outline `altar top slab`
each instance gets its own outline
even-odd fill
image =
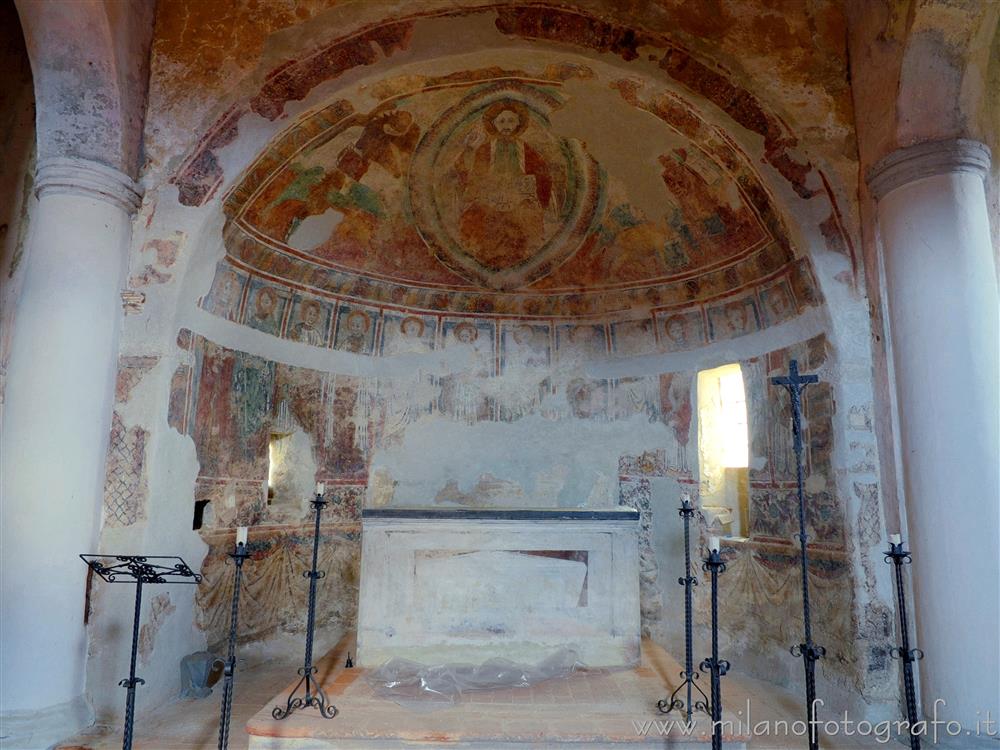
[[[381,519],[432,520],[450,519],[469,520],[565,520],[569,521],[608,520],[624,521],[639,520],[639,510],[625,507],[613,510],[565,509],[552,508],[544,509],[508,509],[437,507],[395,507],[393,508],[370,508],[362,510],[362,519],[367,520]]]

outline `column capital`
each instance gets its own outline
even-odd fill
[[[929,141],[898,149],[877,162],[867,173],[867,183],[877,201],[897,188],[923,178],[958,172],[974,173],[984,178],[989,171],[991,160],[991,150],[983,143],[969,139],[950,139],[937,141]]]
[[[142,188],[127,175],[112,167],[87,159],[59,157],[41,159],[37,165],[35,179],[35,194],[39,197],[51,194],[65,194],[78,195],[114,204],[130,215],[135,213],[141,204]]]

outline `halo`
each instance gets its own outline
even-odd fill
[[[425,324],[423,320],[415,316],[409,316],[402,319],[399,324],[401,333],[403,333],[405,328],[408,323],[413,322],[417,323],[419,326],[419,331],[417,335],[418,338],[423,337],[425,330]]]
[[[359,310],[353,310],[348,315],[346,320],[348,324],[353,320],[359,318],[364,321],[364,329],[366,333],[372,324],[368,314]]]
[[[529,124],[530,115],[527,106],[522,102],[515,99],[502,99],[489,105],[483,112],[482,118],[484,128],[489,135],[495,137],[514,137],[522,134]],[[515,113],[519,118],[518,128],[509,136],[499,134],[493,122],[497,116],[505,110],[509,110]]]
[[[687,321],[684,315],[676,313],[671,315],[664,320],[663,329],[667,336],[673,340],[676,340],[669,330],[672,322],[676,321],[680,323],[685,333],[687,329]]]
[[[315,308],[318,312],[322,313],[322,307],[319,301],[310,299],[302,301],[300,308],[300,316],[303,315],[306,310]]]
[[[462,330],[470,330],[472,335],[471,340],[474,341],[478,338],[479,330],[473,324],[466,322],[462,322],[455,326],[452,332],[456,339],[460,338],[458,333]]]

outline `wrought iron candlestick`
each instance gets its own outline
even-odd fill
[[[674,710],[685,709],[686,721],[690,723],[693,709],[710,712],[709,698],[695,681],[698,675],[693,666],[693,616],[692,589],[699,583],[691,571],[690,548],[690,522],[696,511],[689,499],[684,497],[678,515],[683,519],[684,535],[685,576],[678,578],[678,583],[685,588],[685,669],[680,675],[683,679],[668,699],[661,699],[657,704],[658,709],[665,714]],[[701,700],[693,702],[693,691],[697,691],[701,696]],[[677,696],[682,690],[686,691],[686,701]]]
[[[886,562],[894,565],[895,573],[895,582],[901,639],[901,646],[893,650],[893,655],[901,659],[902,663],[904,691],[908,723],[909,743],[911,750],[920,750],[920,739],[919,732],[914,730],[919,720],[915,692],[915,686],[913,672],[913,663],[923,658],[923,653],[920,649],[910,648],[908,618],[903,577],[902,573],[903,565],[911,563],[911,555],[900,541],[890,541],[890,550],[884,554]]]
[[[134,581],[136,586],[129,677],[120,681],[119,685],[127,689],[125,720],[123,735],[123,750],[131,750],[133,741],[135,708],[135,692],[138,685],[146,684],[144,680],[136,676],[137,653],[143,586],[149,584],[182,583],[194,584],[202,581],[202,575],[193,572],[182,558],[174,556],[139,556],[80,554],[81,558],[93,572],[109,583],[129,583]],[[119,581],[119,577],[129,579]]]
[[[285,707],[275,706],[271,715],[278,720],[286,718],[296,710],[307,707],[316,707],[323,718],[333,718],[338,712],[337,708],[330,703],[318,680],[313,676],[318,672],[313,663],[313,638],[315,618],[316,582],[326,576],[326,572],[317,570],[321,512],[327,504],[320,485],[311,504],[315,511],[315,522],[311,570],[304,572],[304,577],[309,579],[309,593],[304,666],[297,671],[301,678],[290,694]],[[300,689],[304,687],[304,697],[296,696]]]
[[[825,649],[812,641],[811,617],[808,578],[808,564],[805,499],[803,473],[803,456],[801,394],[806,385],[817,383],[819,379],[817,375],[799,375],[797,360],[792,359],[789,364],[789,375],[771,378],[771,384],[784,387],[788,391],[791,401],[793,444],[796,460],[799,532],[804,631],[804,642],[791,647],[792,654],[803,659],[805,674],[807,725],[809,729],[809,750],[818,750],[818,738],[815,730],[814,713],[816,705],[815,674],[816,662],[825,655]]]
[[[247,544],[243,541],[237,541],[234,552],[229,554],[235,564],[234,586],[231,605],[231,620],[229,633],[227,657],[224,665],[223,688],[218,746],[218,750],[227,750],[228,746],[236,661],[235,649],[236,645],[240,591],[242,576],[242,567],[249,555]]]
[[[711,578],[711,656],[701,662],[700,668],[710,674],[710,712],[712,720],[712,750],[722,750],[722,708],[720,678],[728,672],[730,665],[729,661],[719,659],[718,638],[718,575],[726,570],[726,565],[722,560],[718,549],[710,549],[709,555],[703,562],[703,570],[709,573]]]

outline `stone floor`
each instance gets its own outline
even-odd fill
[[[431,711],[414,711],[375,696],[361,669],[344,670],[346,654],[354,645],[347,637],[318,663],[320,676],[340,714],[332,720],[322,720],[308,709],[278,723],[269,714],[283,692],[286,696],[296,664],[270,662],[238,673],[230,743],[231,750],[266,750],[270,748],[401,747],[412,744],[430,748],[448,745],[485,748],[498,747],[502,739],[518,738],[517,747],[564,746],[589,748],[631,744],[643,747],[707,747],[705,722],[695,727],[692,737],[681,737],[682,731],[674,726],[667,739],[659,734],[660,725],[646,723],[664,719],[651,704],[650,696],[666,696],[664,685],[676,683],[679,667],[667,653],[653,644],[643,643],[643,664],[635,670],[586,672],[526,688],[472,693],[458,705]],[[725,746],[753,750],[781,750],[805,747],[804,738],[791,735],[746,738],[749,729],[734,722],[745,714],[746,700],[751,700],[754,722],[794,721],[801,714],[800,697],[769,684],[734,672],[723,680],[724,699],[736,736],[730,736]],[[217,747],[219,688],[206,700],[180,700],[162,708],[154,719],[140,723],[134,750],[206,750]],[[120,729],[96,727],[57,746],[59,750],[111,750],[120,747]],[[820,746],[831,750],[884,747],[873,738],[838,738],[824,738]]]

